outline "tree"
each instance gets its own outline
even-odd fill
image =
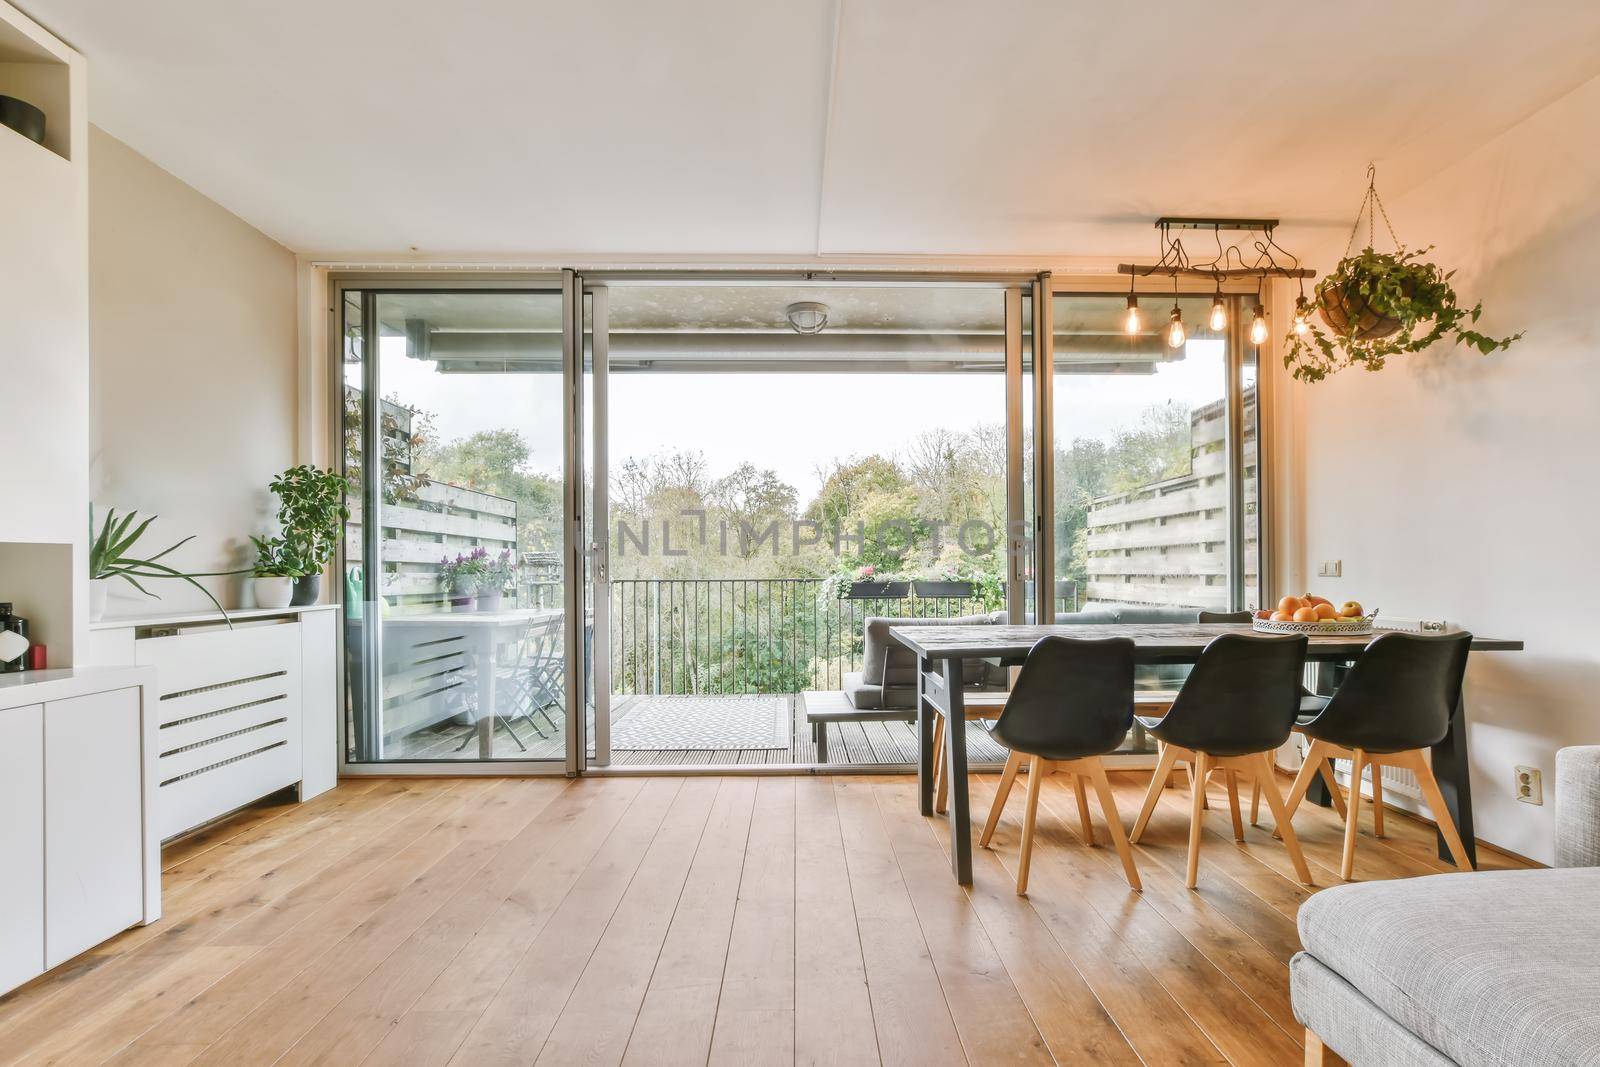
[[[561,478],[531,470],[531,450],[519,432],[511,429],[482,430],[421,453],[418,462],[432,480],[508,498],[517,503],[519,549],[549,552],[560,547],[563,513]]]

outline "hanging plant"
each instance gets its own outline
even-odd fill
[[[1468,309],[1460,307],[1450,281],[1455,271],[1447,272],[1425,258],[1433,246],[1411,251],[1398,241],[1375,187],[1375,170],[1369,167],[1369,186],[1357,215],[1345,257],[1316,287],[1314,303],[1302,296],[1298,302],[1294,328],[1287,336],[1284,364],[1298,380],[1313,382],[1357,364],[1372,372],[1381,369],[1389,357],[1421,351],[1450,334],[1484,354],[1507,348],[1523,334],[1497,339],[1472,329],[1482,313],[1481,302]],[[1381,213],[1396,251],[1380,253],[1373,248],[1374,214]],[[1368,219],[1369,241],[1359,254],[1349,255],[1364,214]],[[1314,305],[1323,325],[1311,320],[1310,312]]]

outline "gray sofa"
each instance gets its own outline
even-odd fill
[[[1001,624],[1006,620],[1004,611],[990,614],[937,618],[894,618],[870,617],[865,620],[863,670],[843,675],[843,691],[851,706],[862,711],[906,709],[908,719],[914,715],[916,702],[916,663],[911,653],[888,636],[891,628],[908,626]],[[1182,622],[1195,622],[1199,613],[1193,609],[1128,606],[1098,606],[1056,618],[1056,625]],[[963,672],[968,688],[1001,692],[1008,686],[1004,670],[979,659],[965,662]]]
[[[1298,922],[1303,950],[1291,960],[1291,991],[1295,1017],[1331,1051],[1354,1065],[1493,1065],[1600,1064],[1600,746],[1562,749],[1557,758],[1557,869],[1439,875],[1405,880],[1342,885],[1319,892],[1301,907]]]

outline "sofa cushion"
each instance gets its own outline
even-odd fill
[[[1396,881],[1342,885],[1317,893],[1300,908],[1298,923],[1304,949],[1422,1040],[1460,1063],[1522,1065],[1593,1062],[1600,1036],[1600,867],[1559,870],[1509,871],[1440,875]]]
[[[1296,1019],[1349,1064],[1380,1064],[1384,1067],[1451,1067],[1453,1062],[1387,1015],[1340,976],[1323,965],[1307,952],[1300,952],[1290,960],[1292,1008]]]
[[[995,616],[984,614],[935,618],[912,618],[868,617],[864,623],[865,634],[862,671],[865,681],[887,685],[915,685],[916,661],[910,652],[889,636],[890,629],[896,627],[942,625],[984,625],[993,623]]]
[[[846,672],[842,679],[842,689],[846,698],[853,707],[859,710],[876,710],[882,706],[883,686],[865,682],[863,672]]]

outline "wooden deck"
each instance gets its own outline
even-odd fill
[[[1030,898],[1013,893],[1018,818],[1004,819],[993,850],[977,849],[974,886],[964,891],[950,879],[942,824],[917,815],[914,783],[905,776],[350,780],[306,805],[259,806],[164,851],[164,920],[124,934],[0,1000],[0,1059],[7,1063],[228,1064],[687,1064],[1218,1063],[1275,1065],[1300,1062],[1302,1033],[1289,1008],[1287,960],[1298,947],[1293,917],[1307,895],[1265,828],[1234,845],[1220,789],[1213,796],[1198,892],[1183,889],[1187,796],[1171,791],[1136,852],[1146,890],[1131,893],[1111,850],[1079,843],[1073,794],[1062,781],[1045,783]],[[1369,879],[1438,873],[1431,828],[1395,812],[1384,841],[1363,834],[1356,873]],[[1296,823],[1319,886],[1337,884],[1341,830],[1329,810],[1304,809]],[[1134,811],[1145,776],[1113,775],[1125,819]],[[975,780],[975,805],[986,807],[994,779]],[[1512,862],[1483,849],[1486,865]]]
[[[667,766],[808,765],[816,763],[816,748],[797,696],[786,696],[793,720],[789,749],[651,749],[613,750],[610,766],[629,767]],[[829,766],[907,765],[916,763],[916,734],[912,723],[833,723],[829,735]],[[391,759],[477,759],[476,727],[447,723],[413,735],[388,751]],[[494,751],[497,759],[564,759],[566,741],[564,732],[552,731],[542,719],[538,723],[548,736],[541,740],[520,720],[512,724],[528,749],[522,751],[504,729],[496,730]],[[971,723],[968,727],[969,760],[978,765],[1004,763],[1005,751],[990,739],[983,724]],[[633,697],[619,697],[612,713],[618,721],[627,714]],[[470,737],[467,747],[458,753],[454,750]]]

